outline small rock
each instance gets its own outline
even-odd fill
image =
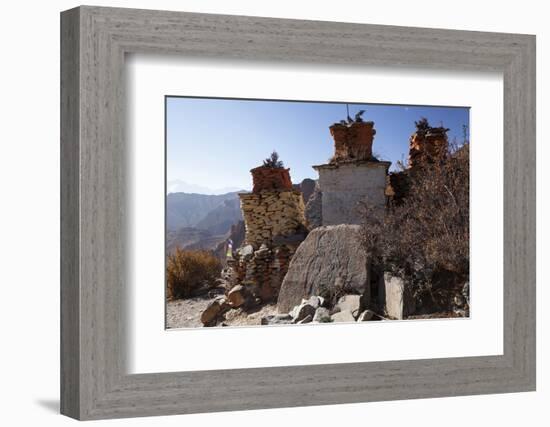
[[[209,326],[216,323],[214,322],[221,313],[222,313],[224,304],[224,300],[220,299],[215,299],[210,303],[202,313],[200,319],[204,326]]]
[[[315,314],[313,318],[313,322],[319,322],[323,323],[332,321],[331,320],[331,318],[330,313],[328,309],[324,307],[318,307],[315,312]]]
[[[294,322],[297,323],[309,315],[314,316],[316,309],[317,308],[310,304],[307,300],[304,300],[300,305],[295,307],[292,312],[291,314],[294,319]]]
[[[322,297],[315,296],[311,296],[307,301],[307,303],[311,305],[316,309],[320,306],[322,305],[320,299]]]
[[[214,302],[220,306],[222,310],[226,310],[230,308],[229,301],[227,301],[227,298],[223,295],[218,297],[212,302]]]
[[[349,311],[356,319],[359,315],[361,310],[361,295],[345,295],[339,299],[335,307],[335,311]]]
[[[246,245],[242,247],[237,251],[239,256],[243,258],[247,258],[252,257],[253,253],[254,253],[254,249],[252,245]]]
[[[235,285],[229,292],[227,296],[231,306],[236,308],[242,306],[246,301],[246,290],[244,286],[240,285]]]
[[[373,320],[373,318],[375,315],[375,313],[371,310],[366,310],[362,312],[357,319],[358,322],[367,321]]]
[[[345,311],[341,311],[333,314],[331,318],[333,322],[355,322],[355,318],[350,310],[346,310]]]
[[[298,322],[296,323],[299,324],[303,324],[310,323],[314,317],[310,314]]]
[[[276,314],[274,315],[270,315],[266,316],[261,319],[261,325],[267,325],[288,324],[292,324],[293,322],[293,317],[289,314]]]

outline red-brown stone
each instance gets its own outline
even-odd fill
[[[408,164],[409,168],[413,168],[422,164],[423,162],[435,160],[446,152],[448,147],[447,129],[443,128],[431,128],[426,132],[417,132],[412,135],[409,142],[409,157]]]
[[[329,128],[334,141],[335,154],[332,161],[336,162],[344,160],[372,160],[372,147],[374,136],[376,133],[373,122],[368,122],[355,122],[350,125],[338,123],[333,125]]]
[[[274,168],[261,166],[251,170],[253,181],[253,192],[257,193],[263,190],[292,190],[292,184],[288,168]]]

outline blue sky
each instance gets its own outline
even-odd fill
[[[305,178],[317,179],[317,174],[310,166],[326,163],[333,153],[333,143],[328,127],[346,117],[346,104],[307,102],[168,97],[166,101],[167,109],[167,181],[181,180],[189,184],[215,189],[226,188],[251,189],[250,169],[260,165],[265,158],[275,149],[286,166],[289,167],[292,180],[296,183]],[[469,108],[459,107],[437,107],[367,104],[349,104],[351,117],[361,109],[366,110],[362,119],[374,121],[376,132],[372,151],[381,159],[391,161],[393,170],[397,161],[407,158],[409,137],[415,131],[414,121],[426,116],[432,126],[443,125],[449,129],[449,139],[463,140],[463,125],[469,126]]]

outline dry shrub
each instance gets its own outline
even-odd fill
[[[351,294],[358,294],[357,290],[352,286],[339,279],[336,279],[335,283],[329,285],[325,283],[319,283],[319,296],[325,299],[329,307],[334,307],[337,303],[340,298],[346,295]]]
[[[196,291],[213,283],[219,277],[222,267],[221,262],[214,255],[209,252],[200,250],[184,250],[178,247],[173,254],[169,254],[167,262],[167,297],[172,300],[191,296]]]
[[[469,146],[466,142],[461,148],[453,144],[437,159],[433,159],[413,169],[402,170],[400,179],[406,179],[407,194],[404,198],[390,202],[384,217],[376,216],[369,207],[365,205],[365,219],[362,235],[362,242],[377,271],[389,271],[393,274],[403,278],[417,297],[428,292],[435,304],[443,306],[449,298],[449,291],[456,293],[458,286],[468,281],[469,271]],[[437,292],[443,292],[442,296],[438,299]]]

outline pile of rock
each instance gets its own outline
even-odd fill
[[[231,271],[227,276],[231,281],[231,285],[235,285],[239,284],[245,286],[248,292],[262,302],[272,301],[277,299],[282,282],[288,270],[290,261],[298,246],[305,236],[295,236],[301,238],[283,240],[279,243],[276,239],[271,245],[264,244],[260,245],[259,249],[255,251],[253,245],[245,245],[236,252],[234,261],[232,262]]]
[[[382,320],[383,318],[367,307],[366,301],[362,295],[343,295],[331,309],[329,302],[321,296],[312,296],[307,299],[303,299],[300,304],[295,306],[289,313],[284,313],[267,316],[261,319],[261,325],[301,324],[310,323],[354,322],[377,320]]]
[[[275,190],[271,191],[262,191],[258,193],[245,193],[239,194],[246,228],[246,235],[245,239],[248,244],[258,247],[263,243],[270,243],[275,236],[289,236],[305,228],[304,204],[301,191],[293,190]]]
[[[216,297],[210,302],[202,313],[200,319],[204,326],[216,326],[218,322],[224,320],[226,313],[233,309],[246,309],[257,304],[257,302],[253,295],[242,285],[235,285],[224,295]]]
[[[220,318],[232,307],[229,302],[225,296],[220,296],[211,301],[206,308],[202,313],[200,319],[204,326],[215,326]]]

